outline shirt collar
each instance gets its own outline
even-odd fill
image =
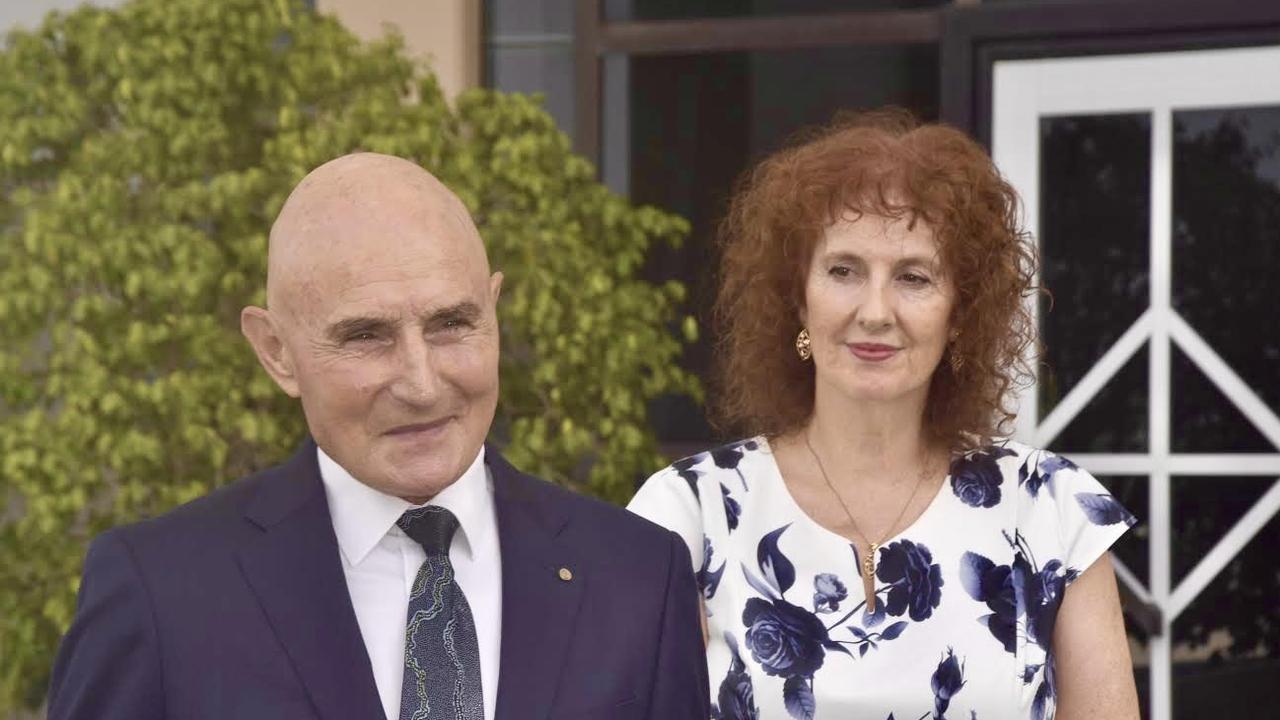
[[[401,534],[395,523],[405,511],[416,506],[401,498],[381,492],[356,479],[321,449],[317,448],[319,467],[339,548],[350,565],[359,565],[387,533]],[[426,503],[449,509],[458,518],[462,542],[460,546],[471,559],[489,551],[496,537],[496,520],[492,484],[484,461],[486,449],[482,446],[475,459],[459,478]]]

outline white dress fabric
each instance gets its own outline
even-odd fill
[[[678,533],[689,546],[708,615],[711,692],[715,720],[765,719],[874,720],[1043,720],[1054,717],[1056,699],[1051,639],[1064,589],[1108,549],[1135,520],[1091,475],[1060,456],[1011,442],[970,452],[955,460],[939,492],[916,521],[880,546],[876,560],[876,612],[866,613],[860,565],[849,541],[814,522],[789,494],[767,440],[759,436],[686,458],[650,477],[632,501],[628,509]]]

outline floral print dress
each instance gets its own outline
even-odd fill
[[[1065,588],[1107,550],[1135,520],[1091,475],[1060,456],[1011,442],[967,453],[954,461],[940,490],[915,523],[879,547],[875,575],[876,609],[866,612],[859,562],[849,541],[814,522],[795,502],[786,487],[767,441],[759,436],[684,459],[649,478],[628,508],[680,534],[689,546],[708,615],[711,690],[714,719],[988,720],[1053,718],[1056,702],[1051,637]]]

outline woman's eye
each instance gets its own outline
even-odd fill
[[[923,275],[916,273],[906,273],[901,276],[902,280],[912,285],[926,285],[931,282],[929,278]]]
[[[841,278],[849,276],[851,272],[850,268],[843,266],[835,266],[830,269],[829,272],[832,276],[841,277]]]
[[[373,332],[359,332],[348,337],[347,342],[367,342],[377,339]]]

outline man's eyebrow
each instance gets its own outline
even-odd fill
[[[427,314],[426,319],[427,323],[433,323],[451,320],[476,321],[482,314],[481,308],[473,301],[464,301],[459,303],[434,310]]]
[[[333,340],[342,340],[362,332],[370,332],[383,330],[394,325],[394,321],[389,318],[377,316],[357,316],[340,320],[330,325],[326,330],[326,336]]]

